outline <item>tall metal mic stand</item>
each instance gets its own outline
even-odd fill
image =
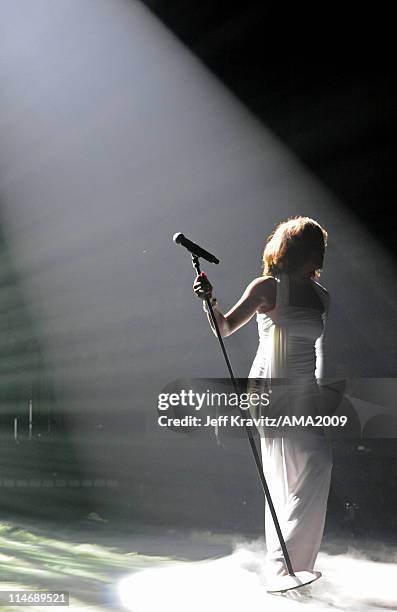
[[[265,497],[268,504],[277,534],[288,571],[288,576],[282,576],[279,581],[266,590],[273,593],[281,592],[300,587],[312,582],[320,577],[322,573],[309,570],[295,573],[291,561],[281,530],[270,492],[263,471],[261,461],[258,453],[250,426],[246,425],[244,413],[239,405],[238,409],[243,421],[259,476]],[[205,299],[210,315],[229,373],[235,392],[239,397],[239,390],[224,344],[213,310],[210,299],[208,296]],[[199,258],[197,255],[191,254],[192,262],[193,267],[198,275],[201,273]]]

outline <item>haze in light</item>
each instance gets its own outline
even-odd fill
[[[259,275],[263,241],[278,219],[301,213],[315,217],[329,229],[330,239],[323,279],[333,297],[329,326],[329,360],[336,375],[390,376],[395,358],[397,288],[395,262],[273,135],[270,130],[249,113],[141,3],[121,0],[36,0],[3,0],[0,5],[2,32],[0,43],[0,220],[3,237],[2,244],[20,291],[20,303],[26,307],[60,406],[72,413],[100,411],[114,423],[122,413],[139,415],[135,426],[121,427],[119,433],[131,453],[130,439],[167,437],[170,446],[185,448],[191,443],[175,433],[159,431],[156,420],[156,395],[170,380],[225,375],[225,369],[198,302],[191,290],[193,272],[188,255],[172,243],[172,235],[178,230],[219,257],[221,265],[206,269],[215,287],[221,307],[226,308],[238,298],[250,280]],[[253,321],[228,342],[235,371],[240,376],[247,375],[257,344],[257,331]],[[82,444],[81,457],[90,455],[92,463],[99,461],[96,451]],[[15,304],[4,301],[4,320],[14,312]],[[16,376],[20,365],[15,358],[8,376]],[[10,289],[5,281],[2,294]]]

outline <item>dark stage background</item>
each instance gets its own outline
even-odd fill
[[[328,339],[328,375],[340,377],[396,377],[397,314],[394,163],[395,92],[390,15],[385,11],[333,7],[316,11],[272,3],[93,0],[32,2],[4,0],[0,7],[0,146],[1,350],[2,511],[79,516],[95,512],[110,519],[260,532],[263,527],[263,503],[247,442],[239,439],[219,447],[213,436],[194,438],[157,427],[156,395],[173,379],[226,375],[224,363],[197,300],[191,292],[193,273],[188,255],[170,241],[178,230],[212,250],[222,262],[219,266],[204,265],[224,310],[233,304],[250,280],[259,275],[264,240],[279,219],[298,214],[314,216],[328,229],[330,238],[322,280],[332,297]],[[335,465],[327,528],[395,531],[396,440],[381,441],[336,440]],[[255,320],[226,341],[237,374],[246,377],[257,345]],[[28,401],[33,400],[33,437],[28,438]],[[14,439],[14,417],[18,417],[18,441]]]

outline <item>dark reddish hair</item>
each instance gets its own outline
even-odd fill
[[[316,221],[310,217],[300,216],[295,216],[277,224],[267,240],[263,255],[263,275],[273,275],[280,271],[293,272],[312,259],[314,264],[319,264],[311,272],[311,277],[319,277],[321,270],[328,237],[327,231]]]

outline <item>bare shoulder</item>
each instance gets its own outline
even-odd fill
[[[271,276],[261,276],[252,280],[247,289],[251,297],[253,297],[261,309],[270,310],[273,306],[275,301],[276,289],[276,284],[277,282],[275,278]]]
[[[275,283],[277,282],[275,278],[271,276],[261,276],[254,279],[249,283],[248,288],[253,292],[259,293],[264,292],[271,292],[275,287]]]

